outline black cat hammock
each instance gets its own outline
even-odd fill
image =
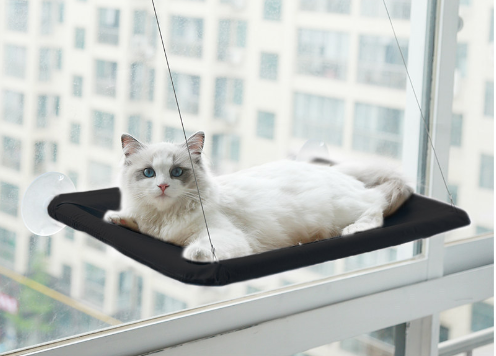
[[[220,286],[265,276],[402,244],[431,236],[467,225],[471,222],[466,212],[454,206],[416,194],[412,195],[396,213],[386,218],[383,227],[361,232],[351,235],[337,237],[233,259],[223,260],[213,263],[200,263],[187,260],[182,257],[183,248],[131,230],[118,225],[109,224],[102,219],[107,210],[119,210],[121,197],[119,188],[114,188],[82,192],[69,193],[75,190],[69,179],[61,173],[49,172],[39,177],[32,183],[25,196],[22,208],[23,217],[28,228],[39,235],[51,235],[59,231],[66,225],[76,230],[83,231],[127,256],[167,276],[185,283],[206,286]],[[68,192],[54,197],[53,191]]]
[[[105,222],[102,218],[107,210],[119,210],[121,197],[119,189],[115,188],[83,192],[76,192],[73,183],[63,173],[49,172],[40,176],[30,185],[23,199],[21,210],[24,221],[29,230],[38,235],[48,236],[60,231],[65,225],[86,233],[117,250],[123,254],[167,276],[188,284],[208,286],[220,286],[261,277],[398,245],[428,237],[470,224],[470,220],[466,212],[454,206],[416,194],[412,195],[395,214],[386,218],[382,227],[350,235],[337,237],[233,259],[223,260],[212,263],[203,263],[186,260],[182,256],[183,248],[125,228]],[[174,93],[176,94],[164,45],[162,40],[163,49]],[[152,2],[161,39],[162,35],[153,0]],[[176,97],[176,102],[182,125],[182,119]],[[425,130],[435,153],[429,133]],[[198,189],[199,200],[201,204],[201,195]],[[419,104],[420,113],[426,124]],[[187,140],[183,125],[184,139]],[[212,252],[215,256],[213,245]]]

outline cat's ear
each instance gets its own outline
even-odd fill
[[[187,142],[189,149],[190,153],[193,155],[200,155],[202,152],[204,146],[205,136],[204,132],[200,131],[198,131],[190,137],[188,138]]]
[[[126,158],[135,153],[139,150],[145,147],[145,145],[140,142],[132,136],[128,134],[122,134],[121,138],[122,148]]]

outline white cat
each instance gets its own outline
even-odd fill
[[[198,131],[187,140],[216,257],[222,260],[342,235],[350,234],[382,226],[384,217],[394,213],[413,192],[402,176],[390,168],[352,164],[325,165],[294,161],[279,161],[216,177],[212,176],[203,153],[205,134]],[[146,145],[124,133],[121,138],[125,158],[123,162],[120,186],[122,196],[121,211],[108,211],[103,219],[184,247],[183,258],[195,261],[214,261],[186,144],[161,143]]]

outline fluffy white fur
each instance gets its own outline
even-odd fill
[[[395,212],[411,194],[412,190],[401,175],[388,167],[349,163],[333,165],[317,164],[293,161],[280,161],[259,166],[231,174],[213,177],[203,154],[204,134],[199,132],[188,138],[188,143],[212,241],[218,259],[227,259],[337,236],[350,234],[382,226],[384,217]],[[128,135],[122,135],[122,144],[125,155],[121,177],[122,211],[108,211],[104,219],[115,224],[119,224],[148,235],[185,247],[183,255],[186,259],[197,261],[214,261],[199,200],[186,144],[161,143],[145,145]],[[180,178],[171,176],[173,167],[180,167],[184,172]],[[155,177],[146,178],[142,172],[147,168],[154,168]]]

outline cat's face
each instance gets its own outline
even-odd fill
[[[175,204],[179,199],[197,201],[198,195],[191,163],[186,144],[161,143],[149,145],[142,144],[130,135],[124,134],[121,138],[125,159],[122,174],[121,188],[131,203],[152,206],[160,210],[166,210]],[[205,174],[201,157],[204,141],[204,132],[198,132],[187,140],[198,182],[202,180],[202,175]]]

